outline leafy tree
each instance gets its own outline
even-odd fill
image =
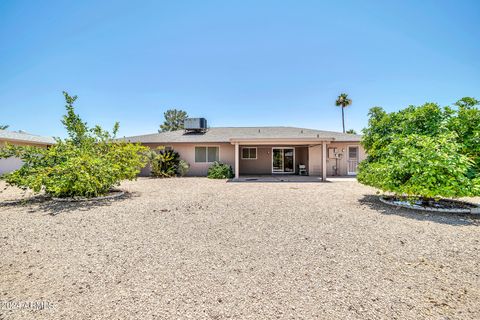
[[[94,197],[107,194],[111,188],[126,179],[130,180],[135,179],[145,163],[143,154],[147,148],[135,144],[114,140],[119,127],[117,122],[111,134],[100,127],[89,128],[74,111],[73,104],[77,98],[64,92],[67,113],[63,118],[62,122],[66,128],[69,138],[65,139],[56,139],[56,143],[48,148],[44,148],[29,146],[16,146],[10,145],[0,150],[0,158],[15,156],[21,158],[24,164],[20,169],[3,176],[7,184],[36,192],[43,190],[49,195],[57,197]]]
[[[352,104],[352,100],[348,98],[348,94],[344,93],[341,93],[337,99],[336,102],[336,106],[337,106],[341,107],[342,111],[342,119],[343,133],[345,133],[345,128],[344,113],[344,109]]]
[[[10,127],[8,126],[10,125],[0,125],[0,130],[5,130]]]
[[[443,108],[433,103],[427,103],[421,106],[411,106],[397,112],[387,113],[381,108],[375,107],[370,110],[368,127],[363,130],[363,138],[362,143],[367,153],[367,159],[359,165],[358,179],[361,183],[400,195],[417,196],[425,198],[475,196],[480,194],[480,111],[476,106],[479,102],[472,98],[463,98],[452,107]]]
[[[449,129],[455,132],[462,141],[462,148],[460,152],[466,155],[475,161],[476,173],[480,172],[480,112],[477,106],[480,105],[480,101],[473,98],[466,97],[455,103],[456,111],[456,117],[452,117],[448,124]],[[446,108],[448,113],[455,113],[455,110]]]
[[[160,129],[159,132],[172,131],[179,130],[184,128],[184,121],[188,116],[186,111],[174,109],[168,109],[164,114],[165,119],[163,124],[160,125]]]
[[[357,133],[354,129],[350,129],[345,132],[348,134],[357,134]]]

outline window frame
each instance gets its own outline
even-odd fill
[[[348,145],[347,148],[347,153],[348,157],[347,160],[355,160],[360,161],[360,149],[358,145]],[[351,158],[350,155],[350,148],[356,148],[356,158]]]
[[[258,148],[256,147],[242,147],[241,150],[241,160],[257,160],[258,158]],[[244,158],[243,154],[243,150],[246,149],[255,149],[255,158],[251,158],[251,157],[248,158]],[[250,150],[249,152],[248,151],[250,157]]]
[[[194,163],[203,164],[211,164],[215,162],[216,161],[220,161],[220,146],[218,145],[195,145],[194,148]],[[206,154],[205,152],[206,157],[205,162],[197,162],[196,155],[196,148],[206,148]],[[208,148],[217,148],[218,152],[218,160],[211,162],[208,161]]]

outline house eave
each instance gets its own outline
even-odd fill
[[[2,142],[11,144],[20,143],[31,145],[48,146],[54,145],[56,143],[54,142],[48,142],[34,141],[26,139],[15,139],[5,138],[1,138],[0,140],[0,144]]]
[[[336,139],[332,137],[328,137],[326,138],[307,138],[309,139],[301,138],[231,138],[230,141],[231,144],[254,145],[269,145],[273,144],[278,145],[303,145],[323,143],[327,143],[331,142]]]

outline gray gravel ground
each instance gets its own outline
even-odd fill
[[[460,216],[434,215],[387,207],[375,200],[374,190],[347,179],[326,183],[229,183],[199,178],[157,180],[145,178],[121,186],[130,193],[125,198],[97,203],[57,203],[40,200],[13,204],[5,201],[21,198],[22,191],[10,190],[0,194],[0,319],[339,319],[480,319],[480,221]],[[17,305],[25,301],[51,303],[42,310],[36,310],[34,305]]]

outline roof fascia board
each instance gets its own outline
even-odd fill
[[[233,144],[238,143],[247,144],[268,145],[273,143],[276,144],[309,144],[314,143],[331,142],[335,140],[334,138],[315,138],[311,139],[299,138],[253,138],[255,139],[249,138],[231,138],[229,143]]]
[[[51,142],[44,142],[28,140],[19,139],[5,138],[0,138],[0,142],[14,143],[16,142],[29,144],[42,145],[47,145],[47,146],[55,144],[55,142],[49,143]]]

